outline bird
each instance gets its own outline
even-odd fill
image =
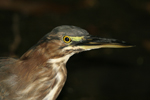
[[[19,58],[3,57],[0,58],[0,100],[56,100],[62,89],[65,83],[67,77],[67,73],[66,64],[69,58],[73,55],[80,52],[87,51],[95,49],[104,48],[125,48],[134,46],[124,41],[122,41],[115,39],[102,38],[100,37],[90,35],[86,30],[76,26],[68,25],[62,25],[56,27],[50,32],[48,33],[42,38],[32,47]]]

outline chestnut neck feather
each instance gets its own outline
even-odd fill
[[[53,42],[45,42],[35,47],[34,47],[26,52],[20,59],[17,64],[19,65],[17,66],[15,66],[15,70],[19,70],[14,72],[19,72],[18,75],[23,77],[21,78],[25,77],[28,78],[33,75],[35,74],[33,73],[37,73],[37,70],[43,68],[43,67],[48,68],[47,62],[49,58],[50,59],[51,59],[63,57],[65,52],[61,52],[63,51],[59,49],[60,46],[64,46],[63,45],[60,41],[57,41]],[[31,72],[31,76],[30,74]],[[27,74],[29,75],[26,75]]]
[[[45,81],[41,84],[48,84],[47,85],[43,85],[43,87],[38,90],[41,91],[45,91],[40,94],[40,98],[44,98],[49,92],[50,94],[50,88],[54,87],[55,83],[55,82],[60,82],[56,84],[60,87],[56,90],[54,90],[58,93],[52,98],[56,98],[62,88],[64,83],[66,79],[66,74],[67,72],[65,67],[66,61],[67,60],[63,59],[65,61],[55,62],[47,62],[48,60],[53,59],[58,59],[62,57],[63,58],[66,53],[71,53],[69,52],[64,52],[58,48],[63,45],[59,42],[47,43],[45,42],[41,44],[35,47],[34,47],[25,53],[16,63],[13,70],[13,73],[17,75],[19,80],[17,84],[12,88],[15,89],[17,90],[15,91],[19,91],[18,94],[22,94],[26,92],[27,92],[29,95],[31,91],[31,95],[33,91],[31,90],[33,87],[31,84],[35,82],[37,84],[33,86],[39,85],[38,80],[43,80]],[[63,75],[63,77],[58,81],[56,76],[59,70],[60,75]],[[58,71],[57,69],[53,67],[60,67]],[[51,80],[53,80],[52,84],[51,81]],[[46,98],[48,98],[49,94]],[[40,100],[42,99],[38,99],[36,100]],[[46,83],[51,83],[49,84]],[[30,95],[26,96],[27,97]],[[60,83],[61,81],[61,85]],[[36,92],[35,90],[34,92]],[[56,77],[56,80],[55,78]],[[18,88],[15,88],[16,87]]]

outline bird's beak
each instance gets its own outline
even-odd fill
[[[110,39],[97,37],[91,36],[86,36],[88,37],[84,37],[82,42],[76,44],[76,46],[78,46],[83,49],[86,50],[96,49],[101,48],[123,48],[132,47],[134,46],[130,44],[125,42],[126,41],[120,41],[116,39]]]

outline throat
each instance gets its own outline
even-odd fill
[[[67,75],[66,64],[66,63],[70,57],[72,55],[67,55],[60,58],[52,59],[50,59],[48,60],[47,63],[52,70],[52,73],[55,73],[54,77],[51,79],[51,86],[49,90],[49,93],[45,96],[43,100],[55,100],[59,94],[63,87],[65,83]]]
[[[70,53],[72,54],[65,55],[65,56],[53,59],[50,59],[46,62],[49,63],[62,63],[60,62],[65,63],[67,63],[68,59],[75,53]]]
[[[66,75],[62,69],[61,69],[57,72],[56,76],[52,79],[54,80],[51,80],[51,84],[52,83],[48,93],[47,94],[43,99],[44,100],[55,100],[59,94],[63,87],[65,83],[67,75],[66,77]]]

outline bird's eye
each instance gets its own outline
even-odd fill
[[[65,43],[70,43],[71,42],[71,38],[69,36],[65,36],[64,35],[63,40]]]

